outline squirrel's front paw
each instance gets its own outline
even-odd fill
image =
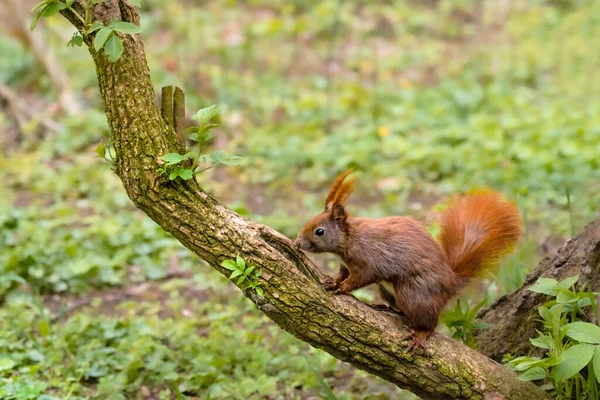
[[[329,291],[333,290],[337,290],[339,288],[339,284],[333,278],[329,277],[327,277],[323,283],[324,288]]]

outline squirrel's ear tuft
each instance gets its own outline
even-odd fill
[[[333,219],[337,222],[343,222],[346,220],[347,214],[343,205],[339,204],[334,204],[331,213],[332,220]]]
[[[353,190],[353,186],[356,178],[346,179],[353,170],[347,170],[336,178],[325,201],[325,211],[330,212],[334,206],[339,204],[343,205]]]

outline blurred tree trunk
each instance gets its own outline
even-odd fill
[[[262,272],[261,280],[264,298],[241,285],[241,292],[282,328],[302,340],[338,358],[428,399],[541,399],[546,397],[544,392],[532,384],[517,380],[512,372],[490,359],[443,335],[435,334],[427,343],[431,356],[409,355],[401,341],[408,333],[399,317],[392,313],[376,311],[351,296],[335,296],[325,291],[320,284],[322,276],[304,254],[295,249],[290,240],[273,230],[236,214],[204,192],[196,181],[169,180],[157,174],[158,156],[171,152],[185,151],[172,126],[164,121],[157,106],[140,35],[123,36],[124,54],[116,63],[110,63],[102,52],[95,52],[92,47],[93,35],[86,35],[80,20],[68,11],[61,11],[83,34],[95,63],[101,95],[117,154],[114,167],[133,203],[166,230],[224,275],[230,274],[219,263],[239,255]],[[112,20],[123,20],[139,25],[139,16],[136,9],[126,0],[105,0],[93,8],[93,19],[107,23]],[[76,0],[74,5],[83,15],[82,0]]]
[[[44,37],[44,32],[40,29],[30,31],[31,15],[30,10],[34,7],[37,2],[33,1],[17,0],[8,0],[5,7],[0,7],[0,19],[3,29],[17,38],[24,44],[24,47],[29,48],[34,56],[47,72],[52,84],[59,105],[63,111],[70,115],[78,114],[81,110],[80,105],[72,90],[67,74],[53,51],[47,45],[47,41]]]
[[[555,256],[544,259],[527,278],[523,286],[514,292],[498,299],[489,309],[481,311],[478,316],[485,321],[494,324],[493,328],[477,332],[476,341],[479,351],[496,360],[501,360],[505,354],[522,355],[540,350],[530,344],[529,338],[537,336],[536,329],[541,330],[543,325],[539,322],[538,307],[549,300],[548,296],[527,290],[540,278],[551,278],[561,280],[578,274],[580,276],[579,285],[587,283],[587,289],[596,292],[600,291],[600,217],[587,225],[583,233],[568,241],[560,248]],[[590,313],[587,317],[590,322],[597,323],[594,316]]]

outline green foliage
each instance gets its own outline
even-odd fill
[[[170,288],[170,298],[162,310],[153,302],[126,302],[120,305],[117,315],[106,315],[109,311],[100,301],[86,312],[78,313],[51,324],[47,333],[43,336],[36,327],[50,310],[29,305],[29,300],[7,303],[0,311],[0,343],[5,351],[0,360],[0,396],[4,399],[35,399],[52,387],[56,398],[66,398],[68,393],[72,399],[97,398],[119,395],[124,398],[135,397],[149,388],[159,387],[167,396],[178,392],[182,395],[216,399],[261,399],[277,393],[279,397],[292,396],[300,390],[308,394],[318,391],[319,383],[299,352],[293,337],[277,328],[248,301],[227,292],[217,302],[190,301],[178,294],[178,290]],[[318,353],[312,355],[313,363],[328,374],[348,369],[329,355]],[[172,315],[167,321],[159,317],[159,312]],[[89,382],[96,382],[95,389],[89,387]],[[289,383],[278,388],[278,381]]]
[[[34,208],[17,212],[7,212],[0,214],[0,225],[2,229],[0,236],[0,298],[4,297],[25,283],[43,292],[82,292],[93,287],[121,284],[126,281],[163,278],[165,274],[164,268],[170,256],[182,251],[182,247],[172,240],[166,240],[167,236],[154,222],[129,213],[113,215],[82,217],[79,213],[83,210],[65,205],[50,207],[42,214]],[[63,217],[54,218],[55,213]]]
[[[337,172],[351,166],[361,171],[362,179],[349,205],[357,215],[374,217],[407,214],[431,221],[430,211],[449,194],[489,185],[519,202],[527,237],[508,258],[484,294],[491,300],[519,286],[543,252],[551,251],[598,214],[598,127],[600,123],[600,73],[595,55],[600,53],[600,8],[593,1],[511,1],[511,13],[493,8],[507,2],[447,1],[342,2],[338,0],[235,2],[169,2],[146,0],[141,10],[146,54],[155,86],[177,85],[185,89],[187,105],[193,109],[217,102],[223,109],[207,108],[195,115],[199,126],[187,133],[202,146],[210,147],[214,131],[199,132],[213,122],[221,127],[216,150],[197,151],[169,167],[168,176],[188,178],[196,156],[207,168],[227,154],[244,154],[244,169],[207,170],[202,187],[240,213],[295,237],[306,218],[322,207],[322,195]],[[198,267],[197,259],[133,208],[117,177],[91,157],[97,156],[109,166],[117,155],[110,141],[94,68],[81,37],[66,20],[55,15],[43,26],[47,49],[56,53],[79,100],[90,107],[71,117],[53,109],[58,95],[31,48],[0,32],[0,80],[19,94],[33,113],[44,100],[52,105],[20,127],[17,145],[0,157],[3,176],[0,203],[0,339],[4,349],[0,357],[0,398],[63,399],[192,396],[203,398],[306,398],[326,392],[306,363],[295,343],[236,293],[207,266]],[[596,305],[581,291],[546,283],[553,295],[545,316],[561,303],[563,324],[556,336],[548,326],[534,342],[549,353],[562,335],[562,353],[578,345],[594,346],[594,354],[586,367],[567,381],[580,385],[591,369],[600,371],[600,356],[591,332],[571,327],[573,339],[562,328],[578,320],[573,316]],[[322,352],[308,348],[306,356],[341,400],[405,398],[398,390],[334,360]],[[173,266],[194,273],[190,287],[203,288],[198,303],[170,280],[159,300],[151,289],[133,304],[127,296],[116,301],[117,313],[98,305],[76,311],[41,311],[31,294],[40,291],[44,305],[57,295],[61,302],[109,297],[128,287],[165,277]],[[450,309],[450,334],[468,340],[478,322],[470,317],[480,298]],[[113,23],[97,41],[115,57],[127,28]],[[42,1],[33,22],[57,12],[70,1]],[[2,141],[17,129],[10,114],[0,114]],[[531,378],[550,376],[553,366],[536,366],[519,371]],[[101,0],[90,0],[78,18],[88,31],[92,26],[90,8]],[[52,133],[40,122],[47,119],[57,125]],[[359,294],[374,302],[374,293],[367,288]],[[103,24],[88,37],[93,47]],[[140,361],[150,369],[136,368]]]
[[[101,21],[95,21],[88,29],[86,32],[88,35],[95,32],[95,37],[93,42],[95,51],[99,51],[100,49],[104,49],[104,53],[108,56],[109,61],[116,62],[121,56],[123,52],[123,45],[121,40],[115,32],[120,32],[126,34],[136,34],[140,32],[140,28],[131,23],[122,21],[111,21],[107,27]]]
[[[113,144],[112,139],[109,139],[107,143],[101,142],[98,145],[95,150],[96,154],[96,158],[102,159],[112,166],[114,164],[116,157],[116,151]]]
[[[64,3],[59,0],[42,0],[32,11],[36,12],[35,16],[31,24],[30,29],[34,30],[38,22],[41,17],[50,17],[56,14],[60,11],[69,8],[67,9],[73,10],[70,6],[73,2],[73,0],[68,0]]]
[[[102,1],[100,0],[87,0],[85,3],[85,17],[81,16],[75,9],[71,7],[73,0],[43,0],[33,9],[36,13],[30,27],[31,30],[35,29],[37,23],[41,17],[50,17],[58,13],[59,11],[67,9],[80,19],[86,29],[86,36],[96,32],[93,43],[95,51],[103,49],[110,62],[116,62],[121,56],[123,52],[123,46],[122,41],[115,32],[120,32],[124,34],[136,34],[140,32],[140,28],[129,22],[115,20],[110,22],[108,26],[99,21],[91,22],[90,18],[92,6]],[[83,43],[83,37],[76,31],[68,43],[68,47],[80,47]]]
[[[174,180],[178,177],[184,180],[188,180],[193,178],[197,174],[220,164],[227,165],[237,165],[241,162],[241,157],[234,155],[226,155],[225,151],[221,150],[216,150],[207,155],[202,153],[210,141],[215,135],[214,131],[210,130],[220,125],[210,123],[210,120],[218,115],[219,109],[217,105],[213,105],[206,108],[201,109],[191,118],[197,121],[197,125],[187,128],[186,131],[189,139],[198,143],[198,150],[189,152],[183,155],[176,153],[169,153],[159,157],[164,163],[163,167],[158,168],[158,172],[162,174],[168,174],[170,180]],[[186,167],[184,162],[189,159],[194,160],[190,167]],[[205,166],[208,162],[209,166]]]
[[[72,37],[70,41],[69,41],[67,45],[70,47],[81,47],[83,43],[83,38],[78,32],[74,32]]]
[[[238,286],[244,282],[246,282],[246,288],[255,290],[258,295],[262,297],[264,294],[263,289],[260,287],[261,283],[258,279],[259,279],[261,275],[260,271],[255,270],[256,266],[247,266],[242,257],[237,256],[236,260],[224,260],[221,264],[221,266],[228,270],[233,271],[228,279],[233,279],[237,278],[236,283]]]
[[[484,321],[475,319],[478,312],[489,300],[486,298],[475,305],[458,298],[454,306],[443,314],[440,320],[444,324],[450,329],[451,335],[454,339],[460,340],[470,347],[475,348],[474,334],[476,330],[482,329],[486,329],[492,326]]]
[[[542,357],[521,356],[510,360],[507,365],[519,373],[519,379],[529,381],[547,379],[550,384],[548,388],[557,399],[584,398],[596,398],[600,395],[598,383],[600,383],[600,345],[600,327],[590,323],[576,320],[583,315],[583,307],[591,307],[595,313],[596,307],[594,293],[573,290],[579,276],[572,276],[560,282],[553,279],[541,278],[529,289],[534,292],[546,294],[555,298],[541,307],[539,311],[544,328],[543,332],[538,331],[539,336],[530,340],[533,345],[545,350],[546,354]]]

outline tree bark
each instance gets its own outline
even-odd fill
[[[539,322],[538,307],[551,299],[547,296],[529,291],[530,287],[540,278],[552,278],[558,281],[578,274],[580,286],[584,282],[588,283],[587,290],[591,289],[595,292],[600,291],[600,217],[588,224],[580,235],[568,241],[560,248],[555,256],[544,259],[527,278],[523,286],[514,292],[500,298],[488,309],[481,311],[478,316],[485,321],[494,324],[492,328],[480,331],[476,337],[476,341],[479,351],[496,360],[501,360],[505,354],[521,355],[540,351],[530,343],[529,339],[537,336],[536,329],[541,330],[543,325]],[[587,320],[596,323],[594,316],[590,313]]]
[[[427,357],[408,354],[400,340],[408,334],[398,315],[374,310],[351,296],[335,296],[325,291],[320,283],[323,277],[306,256],[294,247],[290,240],[272,229],[245,218],[228,209],[203,191],[197,181],[169,180],[157,173],[159,155],[185,151],[172,126],[166,124],[156,103],[140,35],[120,35],[124,45],[123,57],[112,64],[102,52],[95,52],[91,44],[94,35],[86,35],[80,21],[67,10],[62,12],[83,34],[96,66],[100,91],[117,155],[114,167],[132,201],[162,227],[221,273],[230,273],[219,265],[224,259],[232,259],[239,255],[263,273],[260,280],[264,293],[263,298],[242,284],[239,289],[261,310],[282,328],[302,340],[338,358],[428,399],[541,399],[546,397],[544,392],[531,383],[518,381],[512,372],[490,359],[443,335],[434,334],[427,343],[431,355]],[[93,19],[105,22],[116,19],[139,24],[139,14],[127,0],[106,0],[93,8]],[[74,2],[76,9],[82,8],[82,0]]]

